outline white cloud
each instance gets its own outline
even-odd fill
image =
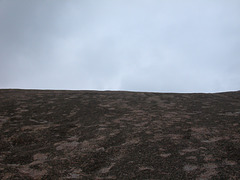
[[[101,1],[92,0],[88,1],[0,1],[0,32],[0,88],[42,88],[65,89],[118,89],[142,91],[187,92],[213,92],[239,89],[240,79],[240,53],[238,49],[240,42],[240,10],[240,3],[236,0],[227,1],[221,0],[215,0],[211,1],[203,0],[192,1],[188,0],[180,1],[173,0],[167,1],[150,0],[114,1],[107,0]]]

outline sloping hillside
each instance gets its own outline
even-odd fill
[[[162,178],[185,179],[207,179],[211,178],[240,179],[240,92],[232,92],[212,94],[174,94],[158,93],[79,91],[51,91],[29,90],[0,90],[0,179],[82,179],[158,179]]]

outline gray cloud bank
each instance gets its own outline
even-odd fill
[[[83,1],[65,0],[42,1],[20,0],[0,0],[0,88],[27,88],[50,89],[82,89],[115,90],[151,91],[166,92],[212,92],[234,90],[240,90],[240,1],[236,0],[185,0],[181,1],[173,0],[118,0],[114,1],[108,0],[87,0]]]

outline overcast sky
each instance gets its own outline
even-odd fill
[[[240,90],[240,0],[234,0],[109,0],[0,0],[0,88],[62,89],[117,90],[164,92],[214,92],[234,90]]]

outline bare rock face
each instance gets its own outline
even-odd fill
[[[240,92],[233,92],[210,94],[176,94],[125,92],[73,91],[10,90],[9,90],[0,90],[0,179],[162,179],[240,179]]]

